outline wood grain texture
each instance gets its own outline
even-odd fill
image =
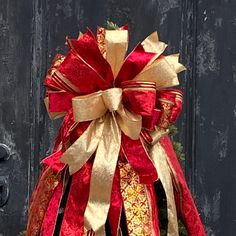
[[[183,164],[187,178],[209,236],[234,235],[236,228],[236,204],[234,199],[236,175],[236,161],[234,157],[236,153],[235,139],[236,113],[236,46],[234,42],[236,37],[236,3],[231,0],[128,0],[60,0],[56,1],[38,0],[31,1],[27,0],[16,1],[0,0],[0,142],[9,146],[11,150],[11,159],[6,162],[0,162],[0,176],[6,177],[10,188],[10,198],[7,204],[0,209],[0,235],[9,236],[16,235],[25,228],[29,196],[37,180],[40,169],[39,161],[51,152],[55,136],[61,121],[52,121],[48,118],[43,102],[44,93],[43,80],[51,61],[56,53],[66,53],[65,36],[76,37],[80,31],[85,31],[88,25],[95,33],[97,25],[106,26],[106,20],[110,20],[120,25],[129,24],[130,32],[130,50],[152,32],[157,30],[162,41],[169,43],[165,54],[181,52],[181,60],[186,66],[188,70],[180,76],[181,86],[185,94],[184,110],[178,122],[178,126],[180,131],[178,137],[184,145],[186,159]]]
[[[31,90],[31,60],[32,56],[31,51],[31,33],[32,5],[32,1],[19,1],[15,2],[6,0],[1,0],[0,5],[0,94],[0,142],[5,144],[10,148],[11,156],[8,161],[0,163],[0,176],[8,180],[10,191],[10,197],[7,205],[0,209],[0,235],[18,235],[19,231],[25,229],[28,202],[30,190],[29,191],[30,179],[30,168],[29,158],[31,154],[31,140],[30,131],[32,126],[30,116],[33,109],[30,108],[30,101],[32,97]]]
[[[198,205],[201,206],[202,217],[205,223],[208,235],[234,235],[236,228],[236,204],[235,200],[236,187],[235,183],[236,177],[236,162],[235,158],[236,150],[235,142],[236,138],[236,124],[235,120],[236,90],[235,72],[236,60],[236,48],[235,44],[236,32],[235,19],[236,21],[236,1],[198,1],[197,10],[197,16],[196,60],[196,75],[194,79],[196,82],[195,112],[196,110],[196,138],[194,144],[196,148],[196,167],[195,169],[196,181],[195,185]]]

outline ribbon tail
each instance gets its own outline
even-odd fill
[[[62,180],[62,174],[60,173],[58,174],[53,171],[50,167],[48,167],[43,170],[38,183],[35,189],[30,202],[28,221],[27,230],[26,236],[38,236],[40,233],[40,231],[48,205],[52,196],[53,196],[55,190],[58,186]]]
[[[126,158],[132,167],[134,171],[138,174],[140,182],[146,184],[150,184],[154,182],[158,179],[158,175],[155,167],[149,155],[140,139],[134,140],[130,139],[129,137],[124,134],[122,134],[122,150]]]
[[[94,231],[96,236],[104,236],[105,223],[108,215],[109,210],[113,179],[114,177],[118,159],[121,143],[121,132],[118,126],[115,118],[113,113],[108,114],[105,116],[103,133],[97,148],[92,171],[90,186],[90,192],[89,199],[85,213],[84,217],[85,223],[85,227]]]
[[[60,160],[62,162],[69,165],[69,171],[71,175],[73,174],[82,168],[82,167],[88,160],[96,150],[101,138],[103,131],[104,126],[104,122],[103,118],[99,118],[99,119],[92,121],[91,123],[84,133],[66,150],[61,157]]]
[[[168,159],[167,155],[159,142],[150,148],[150,155],[153,161],[162,184],[165,191],[166,196],[167,200],[167,205],[168,223],[168,227],[167,236],[179,236],[178,227],[177,214],[175,202],[174,194],[171,176],[170,171],[167,160]]]
[[[177,202],[177,206],[179,206],[179,209],[177,208],[179,211],[180,216],[186,228],[187,232],[189,236],[205,236],[206,234],[200,217],[189,189],[186,182],[185,178],[178,160],[172,145],[170,138],[166,135],[160,141],[160,143],[166,154],[168,164],[172,174],[173,174],[173,180],[176,185],[177,188],[175,192],[175,197]]]
[[[122,207],[123,204],[122,197],[120,189],[120,170],[118,166],[117,166],[115,174],[113,181],[112,191],[111,196],[111,200],[109,212],[109,221],[110,225],[111,233],[113,236],[118,236],[119,234],[120,223],[121,219]]]

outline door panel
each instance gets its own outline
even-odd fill
[[[0,185],[2,185],[0,192],[0,197],[2,203],[0,209],[0,235],[16,235],[25,228],[28,201],[30,189],[30,173],[31,143],[31,131],[32,129],[31,118],[33,110],[31,106],[31,59],[31,37],[32,5],[32,1],[19,1],[1,0],[0,3],[0,143],[6,145],[10,152],[9,160],[0,159]],[[6,194],[9,189],[9,199],[5,203]]]
[[[236,162],[233,157],[236,153],[234,142],[236,138],[235,130],[236,104],[236,47],[234,42],[236,37],[236,26],[235,19],[236,5],[233,1],[172,0],[147,1],[143,0],[123,0],[119,1],[111,0],[61,0],[55,1],[37,0],[33,1],[27,0],[16,1],[0,0],[0,180],[0,235],[9,236],[16,235],[26,227],[27,209],[30,195],[37,180],[40,170],[40,160],[51,152],[55,136],[61,121],[51,121],[47,116],[43,101],[44,93],[43,80],[51,61],[56,53],[66,53],[65,36],[76,37],[80,31],[85,31],[88,25],[95,33],[97,25],[105,26],[107,20],[111,20],[119,25],[129,24],[130,32],[130,51],[136,43],[141,41],[150,33],[157,30],[161,39],[168,44],[166,54],[180,52],[182,61],[188,69],[180,77],[181,87],[184,91],[185,99],[183,112],[178,122],[179,131],[178,138],[183,144],[186,158],[183,164],[186,176],[207,231],[207,235],[234,235],[236,228],[236,208],[234,197],[236,192],[235,181]],[[9,149],[10,156],[8,160],[3,160],[5,148]]]

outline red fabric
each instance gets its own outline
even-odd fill
[[[141,183],[148,184],[152,183],[158,179],[158,177],[156,169],[153,164],[140,139],[136,140],[133,140],[124,134],[122,134],[121,144],[123,152],[131,166],[138,175]]]
[[[123,105],[129,110],[137,114],[144,116],[151,116],[153,113],[155,107],[156,91],[157,90],[145,90],[145,88],[142,90],[134,90],[136,89],[130,90],[124,90],[122,96]]]
[[[60,236],[83,236],[84,234],[84,214],[85,210],[88,200],[89,193],[90,179],[93,161],[91,158],[81,169],[72,176],[72,180],[70,189],[67,202],[61,227]]]
[[[147,188],[149,196],[149,197],[151,208],[152,217],[153,229],[153,236],[160,236],[159,221],[158,215],[158,211],[157,200],[154,188],[154,186],[153,184],[149,184],[148,186],[147,184]]]
[[[87,94],[92,93],[101,89],[103,90],[109,88],[109,83],[107,82],[102,78],[89,66],[79,57],[72,51],[70,51],[67,55],[65,59],[62,63],[58,68],[59,71],[75,86],[76,86],[79,91],[79,94]]]
[[[180,165],[173,148],[170,138],[167,135],[162,138],[160,142],[166,153],[168,157],[168,160],[170,164],[173,168],[176,174],[178,179],[177,179],[180,190],[176,190],[175,193],[175,198],[179,201],[178,204],[178,213],[181,217],[184,223],[188,233],[188,236],[204,236],[206,235],[199,215],[189,190],[183,173]]]
[[[139,73],[156,54],[154,53],[150,53],[146,52],[141,44],[137,44],[139,45],[129,54],[124,63],[116,78],[115,83],[117,87],[120,87],[122,82],[124,81],[131,80]]]
[[[111,201],[110,206],[109,213],[108,217],[110,225],[112,235],[115,236],[117,236],[118,230],[119,230],[121,213],[122,209],[122,196],[120,190],[120,174],[118,166],[117,166],[115,174],[113,181],[111,197]]]
[[[51,79],[53,78],[50,76],[46,76],[45,80],[44,81],[44,85],[48,87],[47,88],[53,91],[56,91],[61,90],[61,84],[60,84],[56,81]]]
[[[49,105],[49,111],[52,112],[66,112],[71,109],[72,105],[72,99],[74,96],[74,95],[64,91],[58,91],[54,92],[50,91],[49,93],[48,91]]]
[[[142,121],[142,127],[150,131],[154,130],[154,129],[158,122],[161,116],[161,110],[155,109],[154,108],[152,116],[143,116]]]
[[[42,163],[46,166],[50,166],[56,173],[59,173],[65,166],[65,164],[61,162],[60,162],[59,158],[60,158],[64,151],[65,150],[61,149],[60,150],[43,159],[41,163]]]
[[[161,103],[164,102],[170,102],[172,103],[171,108],[171,113],[169,117],[168,118],[170,124],[174,123],[177,119],[182,109],[182,102],[183,104],[182,97],[182,93],[180,90],[174,89],[169,89],[167,90],[162,90],[157,92],[156,101],[156,107],[163,112],[163,107]],[[157,123],[158,125],[158,122]]]
[[[100,75],[102,79],[104,79],[109,86],[110,87],[112,86],[114,78],[113,79],[113,74],[110,66],[106,59],[104,58],[100,52],[96,39],[92,33],[92,32],[88,30],[88,31],[79,38],[79,40],[72,39],[70,40],[70,44],[73,48],[79,55],[81,57]],[[88,78],[86,74],[84,79]]]
[[[49,203],[47,210],[45,214],[44,219],[41,230],[41,232],[40,236],[46,236],[53,235],[55,228],[57,217],[60,205],[61,198],[62,198],[64,182],[62,181],[61,181],[56,188]]]

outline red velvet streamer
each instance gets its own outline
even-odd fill
[[[141,183],[148,184],[152,183],[158,179],[158,177],[156,169],[153,164],[140,139],[136,140],[133,140],[124,134],[122,134],[121,144],[124,154],[126,157],[128,161],[134,170],[138,175]]]
[[[61,172],[64,169],[65,165],[64,163],[60,162],[59,158],[60,158],[64,151],[65,150],[61,149],[60,150],[43,159],[42,162],[44,165],[49,166],[57,173]]]
[[[171,165],[175,171],[179,187],[181,188],[176,191],[175,190],[176,199],[179,199],[179,205],[178,209],[179,211],[178,213],[182,218],[187,230],[188,234],[188,236],[204,236],[206,235],[199,215],[189,190],[183,173],[181,167],[177,158],[170,139],[166,134],[160,141],[160,142],[166,153],[168,157],[168,160]]]
[[[112,235],[117,236],[120,224],[120,220],[122,208],[122,196],[120,190],[120,176],[119,167],[117,166],[115,174],[113,181],[111,197],[111,201],[110,205],[109,214],[108,216]]]
[[[147,188],[150,201],[152,217],[153,231],[153,236],[160,236],[159,222],[158,211],[157,204],[157,200],[154,188],[154,186],[153,184],[149,184],[148,186],[147,184]]]
[[[64,184],[64,180],[60,182],[54,191],[54,192],[48,206],[47,210],[45,214],[43,223],[41,228],[41,232],[40,236],[46,236],[53,235],[54,229],[55,231],[56,222],[60,205],[60,202],[62,197]]]
[[[88,200],[89,194],[89,190],[91,173],[92,169],[93,159],[91,158],[81,169],[72,176],[72,180],[70,189],[67,202],[61,227],[60,236],[83,236],[84,234],[84,214]]]

